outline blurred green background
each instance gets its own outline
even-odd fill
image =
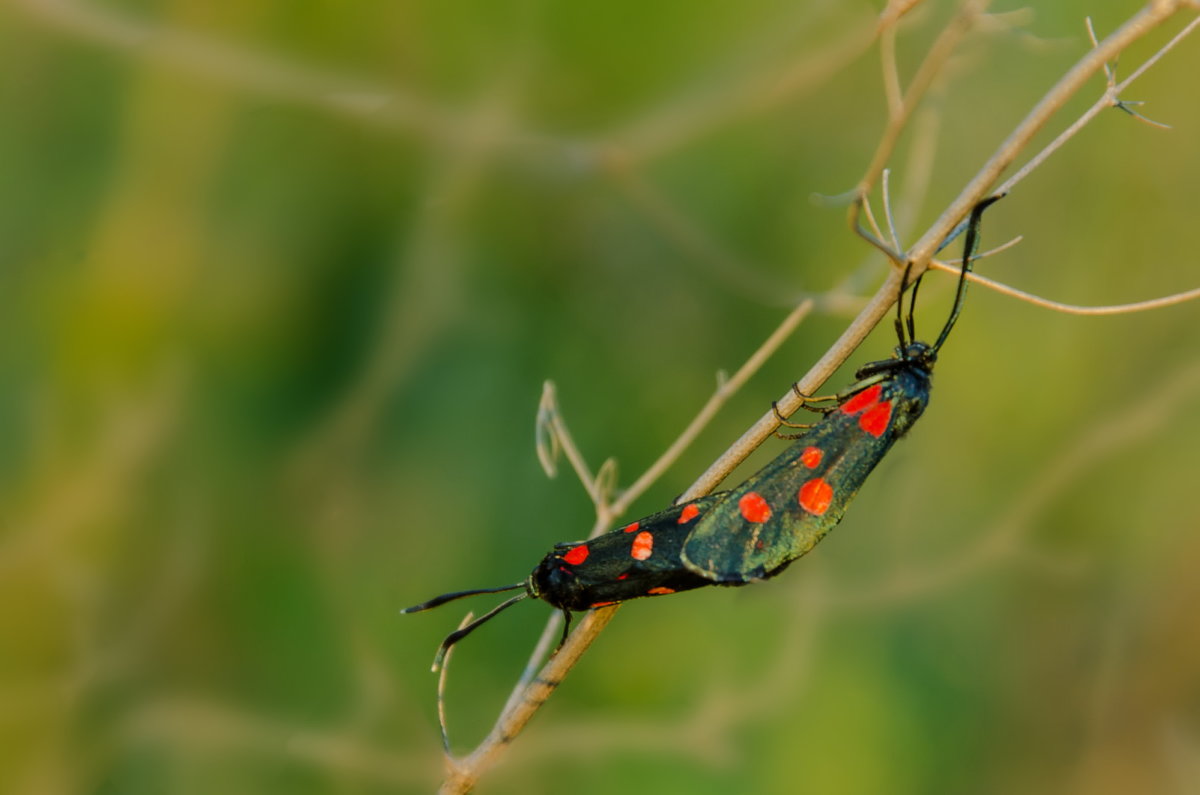
[[[397,609],[444,591],[515,582],[555,543],[587,534],[592,506],[570,473],[548,481],[534,457],[534,415],[544,379],[555,380],[565,418],[593,468],[613,455],[626,485],[665,448],[709,395],[719,370],[734,371],[804,293],[826,300],[634,510],[644,514],[667,504],[824,352],[887,269],[844,225],[844,207],[811,200],[852,189],[875,147],[886,115],[871,30],[879,2],[423,2],[12,0],[0,14],[0,791],[18,793],[413,793],[433,791],[442,774],[430,657],[467,607],[401,618]],[[1196,792],[1200,776],[1200,488],[1200,306],[1113,318],[1072,318],[977,289],[943,355],[930,412],[869,481],[834,538],[779,579],[751,589],[711,589],[627,606],[479,789],[482,793],[1010,793]],[[1128,92],[1166,131],[1108,111],[988,214],[984,247],[1023,234],[1020,246],[980,264],[983,273],[1057,299],[1086,304],[1135,301],[1200,285],[1195,233],[1200,165],[1200,40],[1186,42]],[[1086,48],[1085,15],[1105,34],[1138,6],[1070,1],[994,19],[968,37],[893,158],[893,194],[911,243],[1037,99]],[[450,671],[449,722],[457,749],[468,750],[489,728],[550,610],[525,603],[464,642]],[[902,26],[898,55],[906,78],[955,9],[929,1]],[[917,324],[926,335],[942,323],[953,281],[929,278]],[[1178,19],[1121,59],[1126,73],[1183,23]],[[886,356],[894,338],[881,327],[852,361]],[[1099,79],[1058,119],[1057,131],[1100,94]],[[772,440],[747,464],[746,473],[783,448]]]

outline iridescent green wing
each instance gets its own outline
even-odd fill
[[[850,396],[794,443],[787,450],[727,496],[703,516],[684,543],[682,557],[688,569],[714,582],[734,584],[762,580],[777,574],[792,561],[808,552],[841,520],[847,506],[875,466],[922,411],[928,399],[928,382],[914,383],[904,376],[883,380]]]

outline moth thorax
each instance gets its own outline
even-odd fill
[[[544,557],[529,576],[527,588],[531,596],[538,598],[556,607],[562,608],[573,603],[573,592],[581,587],[577,577],[563,566],[563,562],[560,556],[552,552]]]

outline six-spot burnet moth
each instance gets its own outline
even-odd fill
[[[514,590],[523,591],[445,638],[432,666],[437,670],[448,649],[484,622],[515,603],[529,597],[539,598],[562,611],[566,620],[560,647],[567,637],[572,611],[588,610],[635,598],[670,594],[710,585],[739,586],[771,578],[810,550],[835,527],[866,478],[893,445],[919,419],[929,401],[932,368],[957,319],[964,300],[981,214],[999,195],[980,202],[973,208],[965,233],[963,262],[952,311],[933,345],[916,340],[913,313],[920,277],[913,283],[906,322],[901,317],[907,272],[901,283],[895,323],[899,342],[892,358],[868,363],[857,371],[855,382],[836,396],[806,399],[806,407],[823,415],[783,453],[736,488],[679,504],[585,542],[557,544],[522,582],[502,587],[449,593],[401,611],[407,613],[423,611],[465,596]]]

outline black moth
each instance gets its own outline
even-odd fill
[[[920,277],[914,284],[906,322],[901,319],[905,277],[901,284],[895,324],[899,342],[892,358],[868,363],[857,371],[855,383],[829,398],[807,398],[808,408],[824,415],[773,461],[736,488],[673,506],[588,541],[558,544],[537,565],[524,581],[508,586],[448,593],[401,611],[407,613],[420,612],[468,595],[523,590],[443,640],[432,667],[437,670],[448,650],[462,638],[506,608],[529,597],[538,598],[561,610],[566,619],[560,647],[568,635],[572,611],[588,610],[635,598],[670,594],[710,585],[739,586],[771,578],[814,547],[841,519],[846,508],[874,467],[922,414],[929,400],[932,368],[961,311],[982,213],[999,195],[980,202],[972,210],[965,234],[963,262],[952,311],[933,345],[916,340],[913,313]]]

